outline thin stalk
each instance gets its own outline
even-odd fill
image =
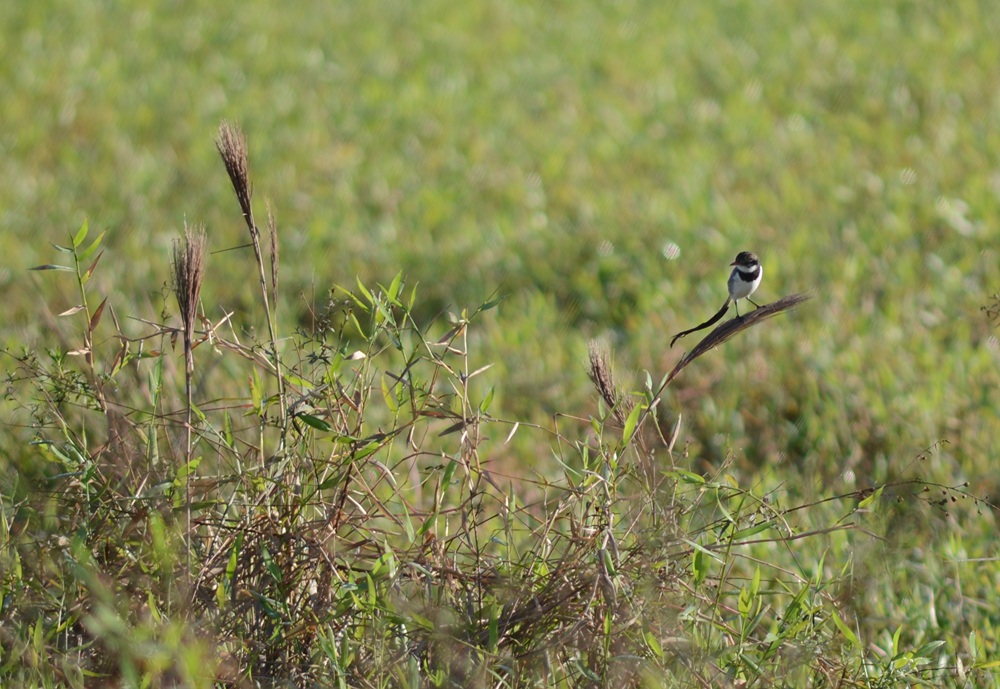
[[[216,145],[231,181],[252,241],[271,346],[270,352],[278,389],[280,425],[281,431],[277,455],[282,454],[288,427],[288,417],[285,392],[278,351],[276,321],[269,297],[265,265],[260,244],[260,231],[255,222],[251,203],[252,189],[249,179],[248,152],[246,138],[238,126],[228,121],[223,121],[220,126]],[[271,272],[275,301],[277,296],[277,236],[273,215],[269,209],[269,226],[271,242]],[[266,456],[261,445],[261,461]]]
[[[187,523],[186,533],[188,560],[188,569],[190,572],[192,555],[191,540],[191,498],[190,487],[193,446],[193,426],[192,422],[194,361],[193,354],[193,335],[204,272],[205,235],[203,230],[185,227],[183,243],[175,242],[173,252],[174,286],[183,325],[183,341],[185,360],[185,392],[186,406],[185,429],[185,490]]]

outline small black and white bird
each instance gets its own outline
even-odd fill
[[[749,298],[759,286],[762,278],[762,267],[758,258],[754,253],[747,251],[741,251],[730,265],[734,267],[728,279],[729,300],[733,302],[736,307],[736,313],[739,317],[737,300],[745,299],[759,308],[759,306]]]
[[[759,286],[762,276],[762,267],[758,258],[754,253],[747,251],[741,251],[730,265],[734,267],[728,279],[728,288],[729,296],[719,311],[709,320],[694,328],[680,332],[672,338],[670,345],[686,335],[708,327],[719,321],[726,313],[731,303],[736,305],[739,299],[745,299],[759,308],[759,306],[749,298]],[[739,318],[738,304],[735,311]]]

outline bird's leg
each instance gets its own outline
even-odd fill
[[[760,306],[754,302],[748,297],[747,300],[748,301],[756,307],[754,308],[760,308]]]

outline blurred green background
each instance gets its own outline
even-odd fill
[[[995,3],[751,1],[673,2],[187,2],[7,2],[0,11],[3,46],[0,146],[0,320],[5,348],[54,346],[51,317],[76,303],[72,282],[25,270],[58,259],[49,242],[61,242],[87,218],[95,229],[107,229],[105,257],[91,291],[109,295],[120,317],[177,318],[168,289],[170,245],[186,223],[206,225],[211,252],[202,301],[210,318],[236,308],[239,326],[263,328],[248,250],[246,233],[212,140],[222,117],[239,122],[248,135],[258,217],[270,198],[279,224],[282,274],[281,331],[310,326],[313,312],[327,310],[331,286],[389,281],[402,269],[426,321],[481,304],[498,290],[510,296],[471,333],[474,361],[497,364],[482,379],[498,388],[493,413],[519,421],[595,413],[595,395],[586,377],[586,343],[594,338],[611,346],[622,383],[637,389],[646,370],[658,381],[693,339],[668,347],[671,334],[707,319],[724,299],[727,265],[740,249],[758,252],[766,270],[760,300],[808,290],[816,297],[798,310],[738,337],[685,371],[664,402],[666,417],[684,414],[681,442],[699,470],[733,457],[736,467],[811,496],[842,492],[906,474],[947,482],[970,480],[976,495],[997,496],[999,350],[994,326],[980,310],[1000,288],[997,246],[1000,132],[1000,8]],[[917,466],[917,455],[942,440]]]

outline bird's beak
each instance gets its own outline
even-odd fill
[[[733,262],[728,265],[732,266],[736,266],[736,261]]]

